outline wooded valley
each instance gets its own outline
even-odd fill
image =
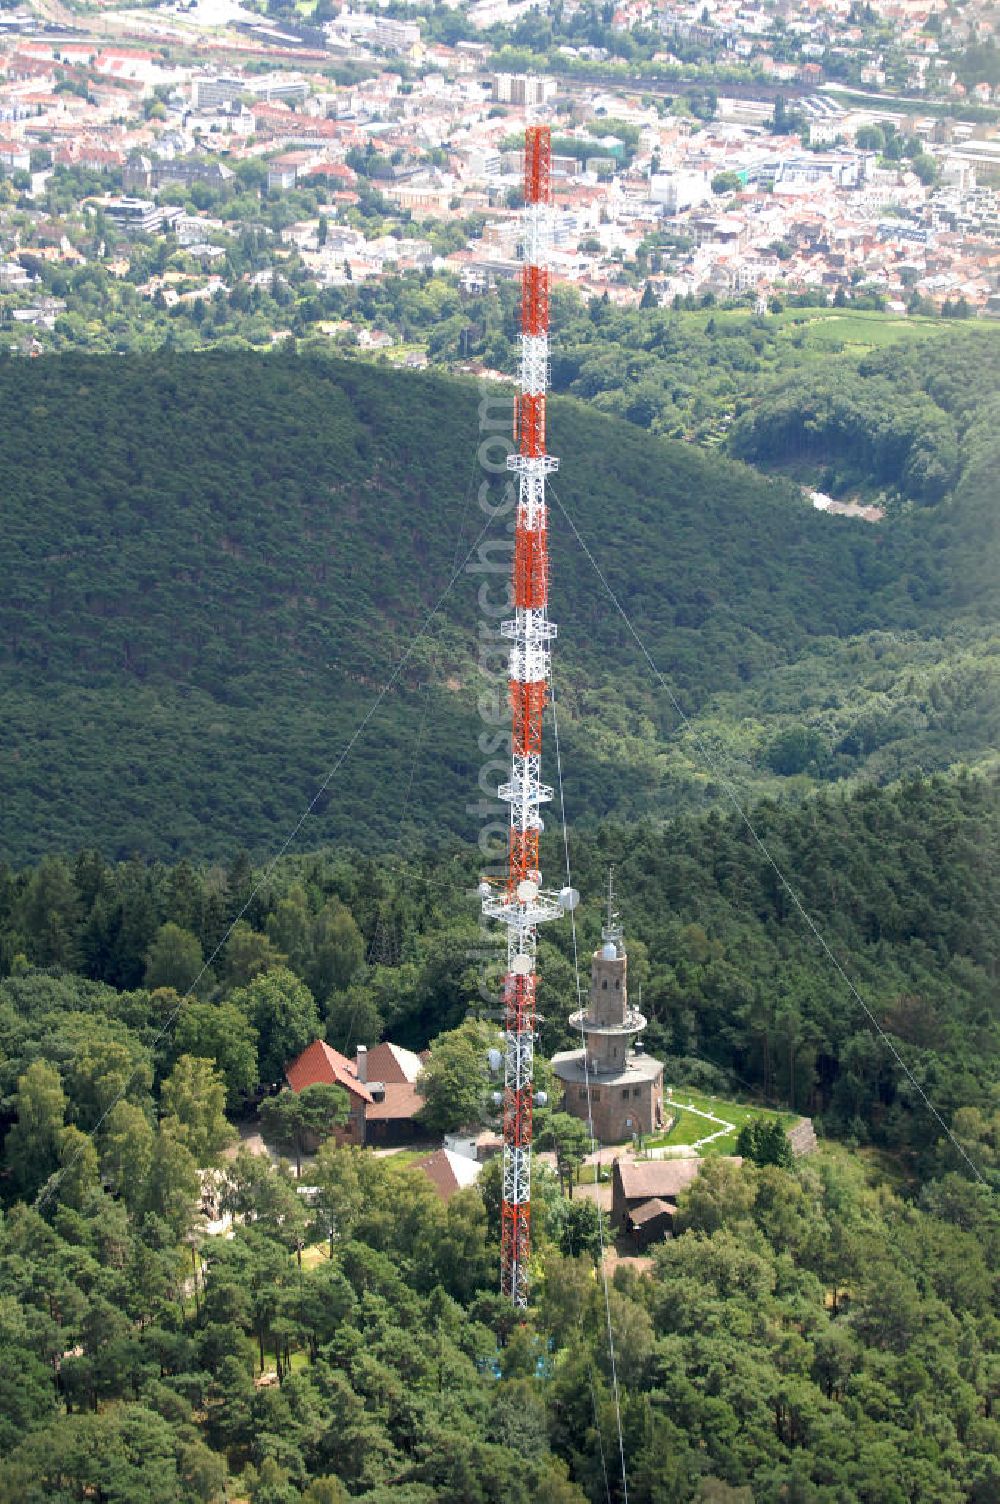
[[[244,846],[257,855],[275,849],[310,801],[404,653],[410,654],[368,729],[301,830],[301,847],[356,840],[361,817],[369,850],[469,835],[464,807],[477,774],[478,592],[504,564],[502,520],[489,525],[480,508],[478,389],[471,384],[292,354],[216,354],[0,363],[0,405],[20,415],[0,433],[7,525],[0,604],[0,746],[5,784],[5,854],[15,862],[86,844],[112,857],[209,857]],[[551,447],[565,456],[553,498],[554,618],[563,625],[554,672],[564,714],[571,819],[658,817],[718,802],[727,777],[749,792],[798,795],[830,782],[885,779],[990,760],[998,741],[996,519],[990,491],[997,433],[988,407],[965,423],[967,461],[948,500],[877,526],[813,512],[796,487],[687,445],[665,442],[578,404],[554,404]],[[573,535],[569,517],[596,557],[690,724],[653,679]],[[486,434],[502,466],[505,397],[490,393]],[[417,634],[454,576],[438,615]]]

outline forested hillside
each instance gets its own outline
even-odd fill
[[[357,1151],[325,1147],[310,1167],[308,1200],[288,1172],[244,1152],[228,1162],[216,1209],[233,1215],[233,1238],[209,1236],[198,1210],[198,1168],[218,1164],[233,1136],[227,1120],[318,1029],[342,1049],[380,1032],[419,1045],[478,1004],[475,923],[453,917],[472,876],[469,858],[392,866],[340,851],[288,858],[259,890],[245,858],[224,868],[107,866],[92,852],[0,879],[0,1504],[99,1498],[103,1504],[297,1504],[597,1504],[624,1501],[607,1323],[613,1334],[631,1504],[994,1504],[1000,1485],[997,1408],[1000,1132],[996,1011],[999,785],[964,775],[756,811],[756,822],[901,1055],[935,1100],[987,1184],[978,1184],[809,938],[738,822],[713,813],[660,830],[611,826],[573,840],[583,951],[598,937],[605,861],[616,859],[634,991],[652,1020],[648,1042],[667,1050],[667,1079],[756,1090],[813,1110],[822,1128],[895,1152],[854,1154],[832,1143],[793,1169],[711,1160],[681,1203],[677,1238],[658,1250],[647,1273],[620,1266],[606,1302],[594,1268],[599,1239],[591,1202],[563,1199],[553,1174],[539,1165],[533,1178],[534,1298],[523,1323],[498,1296],[499,1161],[444,1206],[419,1171]],[[558,1044],[574,992],[565,926],[551,926],[543,946],[545,1045]],[[201,966],[245,904],[247,913],[204,973]]]
[[[882,487],[888,495],[928,505],[950,494],[968,471],[981,466],[995,443],[996,388],[1000,372],[1000,341],[992,331],[976,331],[931,342],[913,341],[868,355],[856,365],[834,360],[775,380],[747,410],[730,434],[730,447],[737,456],[765,465],[810,466],[819,483],[833,493]]]
[[[469,839],[467,801],[478,771],[477,597],[488,573],[461,571],[432,630],[413,647],[416,630],[481,532],[478,390],[467,384],[291,354],[215,354],[0,363],[0,460],[6,529],[0,596],[0,755],[5,787],[4,854],[15,862],[88,843],[110,856],[272,851],[291,829],[405,649],[413,649],[404,671],[300,833],[300,846],[365,837],[366,850],[427,840],[433,831]],[[983,760],[997,743],[996,574],[986,563],[996,517],[987,491],[880,530],[811,512],[793,487],[570,404],[554,404],[551,447],[564,458],[553,501],[553,614],[563,627],[557,657],[574,819],[668,813],[718,798],[713,770],[648,674],[558,509],[564,502],[716,760],[748,786],[765,792]]]
[[[571,837],[583,956],[598,942],[608,862],[616,862],[616,884],[629,938],[631,987],[650,1020],[647,1043],[668,1061],[668,1078],[754,1094],[813,1115],[831,1132],[905,1152],[926,1172],[954,1165],[953,1154],[893,1050],[950,1120],[957,1113],[968,1150],[988,1174],[1000,1169],[996,1088],[1000,1027],[994,1004],[1000,949],[994,918],[1000,906],[1000,782],[963,775],[755,809],[754,825],[889,1038],[882,1040],[817,945],[776,873],[736,815],[685,817],[663,828],[608,825]],[[151,1035],[177,1009],[177,993],[196,990],[154,1049],[156,1075],[165,1075],[183,1050],[216,1057],[231,1102],[280,1076],[282,1064],[322,1030],[342,1052],[384,1035],[417,1050],[485,1002],[480,982],[497,987],[499,953],[484,945],[477,922],[475,853],[458,856],[379,861],[342,851],[286,859],[263,882],[243,856],[224,868],[107,865],[94,853],[45,860],[34,870],[0,873],[0,970],[8,976],[0,1010],[0,1100],[9,1099],[25,1064],[59,1045],[62,1009],[104,1012]],[[548,1053],[573,1043],[566,1020],[575,996],[569,927],[553,926],[540,941],[542,1042]],[[231,1003],[261,970],[284,976],[284,1012],[271,1000],[249,1037]],[[31,972],[32,965],[86,976],[85,1003],[74,1002],[75,990]],[[553,878],[560,871],[561,838],[550,830],[542,859]],[[245,908],[243,920],[221,950],[230,923]]]
[[[697,307],[693,297],[677,298],[672,307],[617,305],[605,297],[582,298],[572,286],[557,283],[553,290],[553,390],[586,399],[602,412],[613,414],[660,435],[687,439],[702,445],[724,444],[733,417],[749,409],[777,382],[811,377],[834,366],[853,369],[872,352],[926,343],[942,367],[970,365],[1000,349],[993,322],[912,314],[904,317],[880,310],[881,299],[859,290],[851,300],[828,305],[825,290],[792,295],[783,309],[779,298],[761,315],[746,303],[718,304],[710,294]],[[467,294],[451,277],[419,273],[324,289],[315,301],[300,305],[290,322],[297,335],[319,347],[330,340],[314,331],[319,320],[343,319],[349,326],[338,335],[350,350],[359,329],[392,331],[402,345],[424,349],[434,365],[455,369],[474,355],[491,369],[517,376],[519,287],[512,281],[479,296]],[[215,304],[212,320],[195,327],[180,305],[164,320],[178,348],[193,349],[244,337],[265,345],[267,325],[248,331]],[[103,339],[108,350],[121,333],[98,329],[85,337]]]

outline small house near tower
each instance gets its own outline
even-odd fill
[[[370,1049],[358,1044],[355,1059],[349,1059],[322,1040],[315,1040],[285,1068],[286,1082],[296,1093],[313,1084],[325,1083],[338,1085],[346,1091],[349,1099],[349,1114],[346,1124],[334,1129],[331,1135],[338,1143],[362,1146],[396,1146],[429,1136],[417,1116],[424,1101],[417,1085],[425,1057],[390,1042],[383,1042]]]
[[[663,1065],[645,1054],[636,1039],[646,1027],[645,1017],[629,1004],[627,990],[627,957],[620,929],[610,914],[602,945],[594,952],[588,1008],[569,1017],[570,1026],[584,1036],[585,1048],[557,1053],[552,1060],[553,1070],[564,1086],[564,1110],[588,1121],[588,1083],[595,1138],[607,1144],[625,1141],[637,1134],[651,1134],[663,1126]]]

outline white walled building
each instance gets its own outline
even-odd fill
[[[655,174],[650,179],[650,199],[669,215],[676,215],[709,201],[712,197],[710,176],[705,172],[677,171]]]

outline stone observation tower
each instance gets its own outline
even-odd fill
[[[552,1059],[553,1070],[564,1086],[564,1109],[587,1122],[588,1114],[587,1086],[589,1081],[594,1137],[605,1143],[614,1143],[656,1131],[663,1124],[663,1065],[645,1054],[636,1039],[647,1026],[643,1014],[629,1005],[627,990],[627,956],[609,888],[608,922],[602,933],[602,945],[593,953],[589,1007],[570,1016],[570,1026],[584,1035],[585,1048],[557,1053]]]

